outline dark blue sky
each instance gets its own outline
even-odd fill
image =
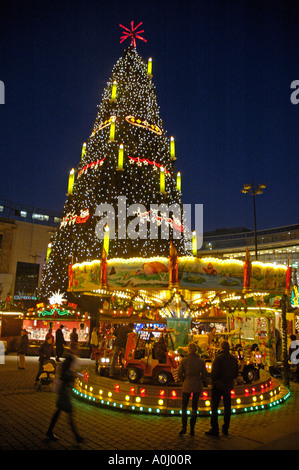
[[[8,1],[1,3],[0,33],[1,55],[0,79],[5,83],[5,105],[0,105],[1,198],[34,206],[61,211],[66,197],[69,170],[80,161],[82,144],[90,135],[103,92],[114,65],[129,43],[120,44],[121,29],[119,23],[126,25],[142,21],[146,43],[139,41],[137,49],[144,59],[153,58],[153,77],[162,119],[167,132],[176,138],[177,168],[182,174],[183,203],[204,204],[204,231],[241,226],[253,228],[252,198],[240,192],[246,182],[266,183],[267,187],[263,195],[257,197],[257,229],[271,228],[299,222],[298,180],[299,168],[299,107],[290,103],[291,82],[299,79],[299,13],[297,1],[188,0],[96,1],[56,0]]]

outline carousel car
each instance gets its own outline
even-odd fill
[[[167,346],[167,340],[172,341],[170,334],[172,330],[166,330],[159,331],[155,329],[143,329],[140,334],[136,337],[134,333],[129,334],[124,359],[124,368],[127,377],[130,382],[135,383],[139,382],[141,378],[145,378],[152,379],[156,384],[165,385],[177,380],[177,373],[178,363],[180,356],[174,352],[170,352]],[[159,333],[159,339],[156,338]],[[162,347],[164,341],[164,347]]]
[[[100,342],[98,348],[94,351],[93,355],[96,362],[96,372],[102,375],[107,375],[109,371],[110,363],[113,351],[113,344],[114,336],[110,335],[106,335]]]

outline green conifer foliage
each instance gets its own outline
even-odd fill
[[[131,221],[138,220],[136,214],[128,216],[127,208],[135,203],[144,215],[144,207],[148,212],[153,204],[165,204],[171,209],[171,204],[177,204],[182,210],[181,192],[177,189],[174,168],[174,159],[170,159],[170,142],[160,116],[152,77],[147,74],[147,65],[131,44],[124,52],[113,68],[111,76],[105,88],[92,131],[87,141],[85,153],[76,170],[76,177],[72,193],[66,200],[63,213],[63,220],[52,241],[52,250],[43,275],[41,290],[41,296],[45,298],[58,289],[65,292],[67,288],[68,266],[72,263],[100,259],[103,247],[103,240],[98,237],[104,215],[96,209],[105,203],[115,207],[115,220],[114,227],[110,227],[110,235],[115,229],[115,238],[110,237],[108,258],[135,257],[168,256],[173,233],[172,225],[169,226],[169,239],[162,238],[161,231],[164,221],[161,226],[156,218],[152,223],[158,231],[158,239],[151,239],[150,222],[144,219],[144,224],[136,224],[136,238],[132,239],[120,232],[119,227],[127,226]],[[173,241],[180,255],[186,254],[184,235]],[[161,166],[165,171],[165,192],[161,192],[160,181]],[[123,169],[119,169],[118,163],[119,147],[123,144]],[[126,209],[119,210],[119,197],[126,198]],[[174,218],[171,210],[164,218]],[[183,225],[183,211],[181,211],[181,222]],[[112,136],[113,123],[116,130]],[[113,85],[115,96],[113,100]]]

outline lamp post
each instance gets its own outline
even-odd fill
[[[256,211],[255,196],[261,194],[263,194],[263,189],[267,188],[265,184],[260,184],[256,187],[252,181],[252,184],[244,184],[243,189],[240,191],[245,194],[249,194],[253,196],[253,200],[254,220],[254,226],[255,246],[255,257],[256,261],[258,259],[257,250],[257,239],[256,218]]]

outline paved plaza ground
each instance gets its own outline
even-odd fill
[[[103,451],[106,459],[112,458],[111,463],[122,464],[116,459],[123,455],[154,456],[156,451],[160,453],[190,455],[193,461],[198,457],[200,450],[218,451],[223,450],[299,450],[299,384],[290,382],[291,397],[284,403],[268,410],[236,415],[232,416],[229,436],[222,435],[218,438],[209,437],[204,434],[210,427],[210,417],[199,417],[196,424],[195,437],[187,434],[182,437],[178,434],[181,426],[180,417],[143,415],[91,405],[74,398],[75,420],[84,439],[83,443],[77,444],[69,427],[66,414],[62,413],[54,431],[59,437],[59,441],[53,442],[46,439],[45,434],[55,408],[56,394],[48,389],[40,391],[34,390],[34,381],[38,366],[38,357],[26,357],[26,370],[17,369],[17,355],[10,354],[5,357],[5,364],[0,364],[0,450],[37,450],[41,451],[58,450],[88,450]],[[94,362],[88,359],[79,359],[79,367],[93,367]],[[143,461],[147,465],[153,462]]]

